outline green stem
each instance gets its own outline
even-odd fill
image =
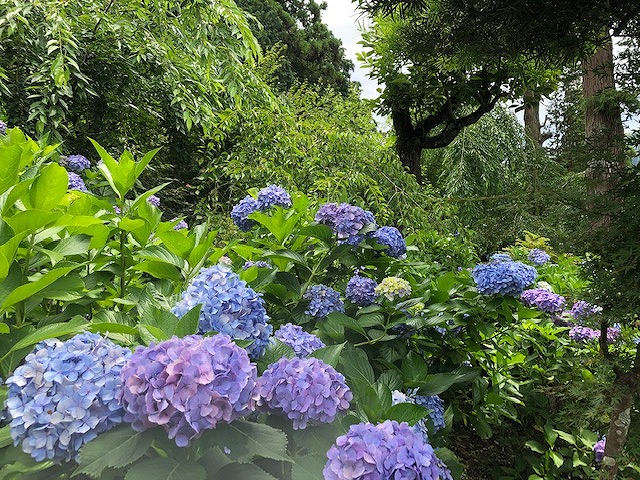
[[[30,265],[31,258],[34,245],[34,234],[31,234],[29,238],[29,244],[26,252],[24,265],[23,265],[21,286],[27,284],[28,280]],[[25,322],[25,301],[22,301],[15,305],[15,325],[18,329],[23,326]]]
[[[125,294],[126,282],[126,271],[125,273],[126,265],[125,247],[126,241],[126,232],[121,231],[120,236],[120,265],[121,269],[120,286],[120,298],[124,298]]]

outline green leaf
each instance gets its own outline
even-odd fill
[[[562,466],[564,462],[564,457],[556,452],[552,450],[549,451],[549,452],[552,459],[556,467],[557,468],[563,467]]]
[[[82,447],[79,452],[78,466],[71,477],[81,474],[85,474],[98,479],[105,468],[121,468],[133,463],[145,454],[151,446],[155,433],[151,430],[136,432],[129,426],[122,426],[100,434],[99,436]]]
[[[14,145],[10,146],[0,146],[0,194],[6,192],[7,190],[18,182],[20,169],[20,161],[22,150],[18,145]]]
[[[336,329],[338,325],[348,329],[359,333],[366,338],[367,334],[360,324],[353,318],[343,313],[339,312],[333,312],[328,314],[325,320],[322,322],[325,326],[332,325],[331,329]]]
[[[68,185],[68,175],[65,169],[61,166],[55,163],[51,163],[41,168],[40,173],[31,186],[29,193],[29,198],[32,208],[40,210],[51,210],[58,206],[67,191]]]
[[[298,234],[307,236],[321,240],[324,243],[328,245],[332,242],[334,238],[334,234],[330,227],[326,225],[319,224],[317,225],[310,225],[302,227],[298,230]]]
[[[433,396],[431,395],[439,395],[456,383],[466,382],[471,380],[477,376],[478,372],[472,371],[473,372],[459,373],[448,373],[428,374],[422,385],[415,385],[420,387],[420,393],[423,395]]]
[[[193,461],[184,461],[180,462],[171,458],[166,458],[156,457],[141,461],[129,468],[125,476],[125,480],[206,480],[207,474],[203,466]]]
[[[34,282],[23,285],[15,289],[4,301],[0,309],[0,311],[4,311],[11,306],[28,298],[34,295],[53,283],[61,277],[67,274],[76,268],[78,268],[75,266],[58,268],[51,270]]]
[[[541,444],[538,442],[534,440],[527,440],[529,441],[525,442],[525,447],[526,447],[535,452],[540,454],[544,454],[546,452],[546,448]]]
[[[138,336],[139,332],[137,328],[127,325],[110,322],[100,322],[96,323],[92,323],[87,326],[88,330],[94,333],[118,333],[136,336]]]
[[[225,466],[216,473],[215,480],[279,480],[275,477],[253,464],[248,464],[232,463]],[[127,476],[124,480],[131,480]]]
[[[406,422],[411,425],[413,425],[425,417],[429,415],[429,410],[422,406],[410,403],[400,403],[390,407],[387,411],[386,415],[388,419],[395,420],[399,422]]]
[[[62,216],[62,212],[54,212],[43,210],[29,209],[31,210],[22,211],[17,213],[11,217],[5,219],[16,234],[24,232],[28,233],[32,233],[45,226],[55,222],[57,220]]]
[[[347,342],[342,342],[344,343],[334,345],[326,346],[316,350],[309,355],[311,357],[317,358],[321,360],[325,363],[336,368],[340,360],[340,356]]]
[[[37,294],[44,298],[65,301],[72,301],[83,297],[85,286],[81,278],[80,278],[76,272],[58,279],[50,285],[46,287]]]
[[[292,214],[292,212],[278,207],[274,207],[269,211],[270,215],[256,211],[248,215],[248,218],[254,220],[268,229],[280,244],[283,244],[285,239],[291,234],[300,217],[296,214]]]
[[[12,444],[13,444],[13,442],[10,431],[10,425],[5,425],[4,427],[0,428],[0,449],[1,449]]]
[[[72,335],[81,332],[87,328],[87,322],[84,318],[77,316],[72,318],[69,322],[53,324],[44,326],[24,337],[14,344],[8,352],[2,357],[3,359],[9,354],[20,349],[39,343],[41,341],[51,338],[55,338],[67,335]]]
[[[274,337],[274,341],[271,342],[266,349],[264,354],[258,361],[259,371],[264,371],[270,365],[278,361],[282,358],[291,358],[295,357],[295,352],[293,348]]]
[[[91,239],[90,235],[74,235],[62,239],[52,250],[64,256],[83,255],[87,253],[90,247]]]
[[[138,256],[141,258],[149,260],[155,260],[163,262],[181,268],[184,266],[184,260],[179,256],[170,252],[169,250],[162,246],[154,245],[150,246],[137,252]]]
[[[408,386],[413,387],[420,386],[427,381],[428,373],[428,369],[425,360],[418,354],[416,352],[410,351],[402,361],[402,367],[401,369],[404,382]]]
[[[355,349],[345,350],[342,354],[342,359],[340,363],[342,367],[342,371],[350,380],[364,382],[365,384],[372,385],[375,383],[374,371],[370,364],[366,353],[360,349]]]
[[[123,217],[118,224],[119,228],[125,231],[130,232],[142,228],[146,225],[145,221],[142,219],[132,219],[127,217]]]
[[[302,456],[296,458],[292,470],[292,480],[323,480],[323,468],[327,461],[326,455],[320,454],[311,454]]]
[[[138,324],[137,326],[140,337],[144,342],[148,345],[152,343],[157,343],[168,339],[172,336],[161,329],[155,326],[144,324]]]
[[[179,283],[181,278],[179,270],[175,266],[162,262],[149,260],[145,260],[138,263],[132,269],[146,273],[147,273],[158,279],[169,279]]]
[[[184,315],[179,319],[172,334],[179,337],[183,337],[189,335],[197,333],[200,316],[200,312],[203,304],[198,304],[192,308]]]

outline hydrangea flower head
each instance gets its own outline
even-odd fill
[[[586,342],[598,339],[600,335],[600,332],[595,330],[588,327],[578,325],[571,328],[569,332],[569,337],[573,340],[577,342]]]
[[[309,424],[320,424],[333,422],[337,414],[348,410],[353,395],[345,382],[344,376],[338,372],[334,368],[315,358],[303,358],[295,357],[291,359],[282,358],[277,362],[269,366],[257,382],[256,388],[258,406],[262,406],[264,410],[287,416],[293,423],[293,429],[304,429]]]
[[[184,219],[180,219],[179,222],[174,225],[173,229],[177,231],[181,230],[186,229],[188,228],[188,224]],[[173,222],[179,219],[178,218],[174,218],[170,221]]]
[[[153,194],[148,197],[147,198],[147,202],[151,205],[156,206],[154,207],[159,207],[161,202],[160,198]]]
[[[292,348],[295,352],[296,356],[301,357],[307,357],[314,351],[325,346],[325,344],[316,336],[303,330],[300,326],[288,323],[283,325],[275,332],[274,336],[278,339]]]
[[[491,263],[509,262],[513,261],[512,257],[507,253],[499,252],[500,253],[495,253],[490,256],[489,261]]]
[[[7,125],[4,121],[0,120],[0,135],[5,135],[6,133]]]
[[[260,209],[258,202],[259,201],[248,195],[234,206],[231,212],[232,220],[241,231],[248,231],[255,225],[255,221],[248,219],[248,215]]]
[[[521,295],[521,298],[524,303],[529,306],[534,306],[544,312],[551,314],[562,312],[566,303],[566,299],[562,296],[541,288],[524,290]]]
[[[595,459],[597,463],[601,463],[604,458],[604,453],[606,445],[606,437],[603,436],[603,438],[596,442],[592,448],[595,453]]]
[[[233,272],[224,265],[216,265],[201,270],[182,295],[181,299],[171,310],[176,316],[181,317],[197,304],[202,304],[198,329],[199,333],[214,331],[228,335],[232,338],[253,341],[246,348],[252,358],[258,358],[263,354],[268,344],[272,329],[261,297]]]
[[[415,433],[405,422],[399,423],[394,420],[388,420],[377,425],[366,423],[351,425],[347,434],[339,437],[327,453],[328,460],[323,470],[325,480],[372,480],[411,479],[448,480],[452,478],[449,470],[436,456],[432,447],[420,435]]]
[[[602,307],[590,304],[585,301],[579,300],[573,304],[570,312],[574,319],[578,320],[583,319],[602,312]]]
[[[535,280],[537,273],[534,267],[518,262],[506,261],[495,262],[476,265],[472,271],[472,275],[477,286],[478,292],[483,295],[501,294],[504,295],[519,296],[527,286],[531,285]]]
[[[534,248],[529,253],[527,258],[534,264],[539,266],[544,264],[550,261],[551,257],[547,252],[542,249]]]
[[[267,261],[257,260],[259,261],[246,261],[242,268],[245,270],[254,266],[258,268],[272,268],[272,265]]]
[[[325,318],[329,313],[336,312],[344,312],[344,304],[340,298],[339,292],[323,284],[319,284],[310,286],[303,296],[303,298],[311,301],[305,311],[305,314],[310,315],[317,319]]]
[[[368,306],[374,303],[376,296],[375,290],[377,286],[377,282],[370,278],[361,276],[356,274],[350,278],[347,284],[345,294],[346,298],[353,303],[360,306]]]
[[[373,238],[381,245],[387,246],[385,253],[389,256],[397,259],[405,257],[406,251],[406,243],[401,233],[397,228],[389,226],[384,226],[377,229],[373,235]]]
[[[375,289],[376,296],[385,296],[389,301],[393,301],[396,298],[402,298],[411,294],[411,287],[408,281],[398,277],[392,276],[383,279]]]
[[[254,391],[257,377],[257,369],[250,361],[246,351],[235,344],[228,335],[219,334],[209,337],[192,335],[181,338],[175,337],[148,347],[138,347],[121,372],[123,389],[119,398],[125,410],[124,420],[131,423],[132,428],[139,432],[158,425],[162,426],[179,447],[186,447],[205,430],[215,428],[218,422],[229,423],[252,412],[255,407]]]
[[[63,165],[68,169],[75,172],[81,172],[91,167],[90,161],[86,157],[78,154],[74,154],[64,158]]]
[[[122,422],[124,413],[117,398],[122,388],[120,373],[131,352],[96,334],[81,333],[64,342],[54,339],[45,340],[37,345],[33,351],[6,381],[9,388],[6,405],[11,420],[10,431],[15,445],[22,442],[22,450],[38,461],[48,459],[56,462],[67,461],[75,458],[80,447],[102,433]]]
[[[279,206],[285,208],[291,207],[292,201],[290,195],[281,187],[272,184],[260,190],[257,197],[258,207],[259,210],[263,211],[267,210],[273,206]]]
[[[340,243],[348,243],[356,246],[364,237],[358,234],[366,224],[375,224],[375,219],[372,213],[361,208],[347,203],[335,204],[337,203],[326,203],[320,207],[315,216],[315,221],[330,227],[336,235]]]
[[[408,314],[415,317],[416,316],[421,315],[425,308],[425,304],[422,302],[417,302],[416,304],[412,305],[407,308],[407,314]]]
[[[72,172],[68,172],[68,190],[75,190],[83,192],[88,192],[88,191],[82,178],[76,173]]]

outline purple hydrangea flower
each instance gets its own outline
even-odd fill
[[[268,344],[272,329],[261,297],[233,272],[228,268],[222,265],[216,265],[201,270],[182,295],[181,300],[173,307],[172,312],[180,318],[197,304],[202,304],[199,322],[199,333],[214,331],[228,335],[232,338],[253,341],[246,348],[252,358],[258,358],[262,356]]]
[[[410,428],[406,422],[400,423],[394,420],[388,420],[377,425],[366,423],[352,425],[346,435],[340,436],[327,453],[328,460],[323,471],[325,480],[374,480],[407,479],[451,480],[451,473],[444,463],[436,457],[432,446]]]
[[[68,172],[68,190],[75,190],[83,192],[88,192],[88,191],[82,178],[77,174],[73,172]]]
[[[232,208],[231,214],[232,220],[241,231],[248,231],[255,225],[255,221],[248,219],[248,215],[258,210],[259,210],[259,205],[257,200],[248,195]]]
[[[0,120],[0,135],[5,135],[6,133],[7,125],[4,121]]]
[[[264,188],[258,192],[257,203],[258,201],[258,209],[262,211],[267,210],[273,206],[278,206],[286,208],[291,207],[292,203],[290,195],[283,188],[276,185],[271,185]]]
[[[551,257],[547,252],[543,250],[538,248],[533,248],[529,253],[527,258],[536,265],[542,265],[550,261]]]
[[[333,422],[337,414],[348,410],[353,395],[345,382],[344,376],[338,372],[334,368],[315,358],[303,358],[295,357],[291,359],[282,358],[277,362],[269,366],[257,382],[256,388],[258,406],[262,406],[264,410],[284,415],[293,421],[293,429],[304,429],[309,424],[320,424]]]
[[[542,288],[524,290],[521,295],[521,298],[524,303],[529,306],[534,306],[544,312],[551,314],[562,312],[566,303],[566,299],[562,296],[551,292]]]
[[[569,332],[569,337],[573,340],[577,342],[586,342],[598,339],[600,335],[599,331],[592,329],[588,327],[578,325],[571,328]]]
[[[156,197],[158,196],[152,194],[147,198],[147,202],[152,205],[156,207],[159,207],[161,202],[159,197]]]
[[[497,263],[491,263],[479,264],[472,270],[472,274],[477,286],[478,292],[483,295],[501,294],[504,295],[519,296],[525,288],[533,283],[537,275],[535,268],[520,262],[506,261],[501,261]]]
[[[387,246],[385,253],[389,256],[397,259],[405,257],[406,251],[406,243],[401,233],[397,228],[389,226],[383,226],[376,230],[373,236],[378,244]]]
[[[209,337],[193,335],[182,338],[175,337],[148,347],[138,347],[122,370],[123,389],[119,398],[126,412],[124,418],[137,432],[160,425],[168,432],[168,437],[174,440],[179,447],[186,447],[205,430],[215,428],[218,422],[229,423],[254,411],[256,402],[253,394],[257,377],[257,369],[250,361],[246,351],[235,344],[228,335],[219,334]]]
[[[64,161],[64,166],[70,170],[76,172],[81,172],[91,167],[90,161],[84,156],[77,154],[69,155]]]
[[[512,257],[507,253],[495,253],[490,256],[489,261],[491,263],[509,262],[513,261]]]
[[[345,203],[338,204],[334,203],[326,203],[320,207],[315,217],[316,222],[329,226],[336,235],[340,243],[348,243],[356,246],[364,237],[358,234],[366,224],[375,224],[375,219],[370,211],[366,211],[362,208]]]
[[[272,268],[271,264],[267,261],[263,261],[260,260],[256,261],[246,261],[242,268],[245,270],[252,267],[263,268]]]
[[[592,448],[595,453],[595,459],[597,463],[601,463],[604,458],[604,453],[606,445],[606,436],[603,436],[603,438],[596,442]]]
[[[184,219],[180,219],[176,225],[174,225],[173,229],[177,231],[185,229],[188,229],[188,224]],[[170,221],[173,222],[179,219],[178,218],[174,218]]]
[[[325,346],[325,344],[316,336],[303,330],[300,326],[288,323],[283,325],[275,332],[274,336],[278,339],[292,348],[298,357],[307,357],[314,351]]]
[[[602,307],[590,304],[584,301],[580,300],[573,304],[570,312],[574,319],[578,320],[583,319],[598,313],[602,312]]]
[[[330,287],[320,284],[316,285],[313,285],[307,290],[303,296],[303,298],[311,301],[304,313],[319,319],[325,318],[329,313],[336,312],[344,312],[344,304],[340,298],[340,293]]]
[[[38,461],[48,459],[57,462],[74,460],[80,447],[102,433],[122,422],[124,413],[117,398],[122,388],[120,377],[121,370],[131,352],[96,334],[81,333],[63,342],[53,338],[37,344],[34,350],[6,381],[9,388],[6,405],[11,420],[10,431],[15,445],[22,442],[22,450]]]
[[[375,290],[378,285],[376,281],[367,277],[360,276],[356,274],[348,281],[345,294],[346,298],[353,303],[360,306],[368,306],[374,303],[376,296]]]

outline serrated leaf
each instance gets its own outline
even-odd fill
[[[2,357],[3,359],[9,354],[20,349],[30,346],[50,338],[55,338],[66,335],[76,334],[84,330],[87,326],[87,322],[83,317],[76,316],[68,322],[48,325],[42,327],[32,333],[27,335],[14,344],[10,350]]]
[[[318,454],[314,454],[297,457],[292,470],[292,480],[323,480],[323,468],[327,461],[326,455]]]
[[[335,368],[338,364],[340,360],[340,356],[347,342],[343,342],[343,343],[335,345],[326,346],[322,348],[316,350],[309,355],[311,357],[317,358],[321,360],[325,363]]]
[[[183,337],[189,335],[197,333],[198,329],[201,307],[202,309],[202,304],[198,304],[192,308],[184,315],[179,319],[174,329],[173,334],[179,337]]]
[[[369,385],[373,385],[375,381],[374,371],[370,364],[367,356],[365,352],[359,349],[353,349],[342,352],[342,357],[341,364],[343,373],[350,379],[354,381],[361,381]]]
[[[390,407],[387,411],[387,418],[391,420],[395,420],[399,422],[406,422],[410,425],[413,425],[425,417],[429,415],[429,410],[424,407],[423,406],[411,403],[400,403]]]
[[[154,457],[156,458],[147,459],[136,464],[129,468],[125,476],[125,480],[204,480],[207,475],[206,471],[203,466],[192,461],[179,462],[171,458]]]
[[[219,470],[214,478],[217,480],[278,480],[272,475],[253,464],[249,464],[231,463]],[[133,480],[126,477],[125,480]]]

